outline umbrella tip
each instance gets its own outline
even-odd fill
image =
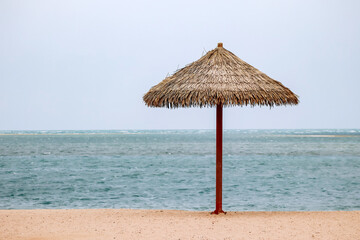
[[[223,47],[223,43],[218,43],[218,47]]]

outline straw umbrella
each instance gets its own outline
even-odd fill
[[[154,86],[144,95],[143,99],[147,106],[152,107],[163,107],[172,108],[197,106],[202,107],[216,107],[216,204],[216,208],[213,214],[225,213],[222,208],[222,138],[223,126],[222,122],[223,106],[248,105],[252,106],[259,105],[265,105],[271,107],[275,105],[296,105],[299,101],[297,95],[283,85],[242,60],[229,51],[224,48],[222,43],[218,43],[218,47],[208,52],[198,60],[184,67]]]

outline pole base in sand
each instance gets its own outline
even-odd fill
[[[212,213],[211,211],[211,214],[215,214],[217,215],[221,213],[227,214],[226,213],[226,212],[221,209],[221,210],[216,209],[216,211],[215,209]]]

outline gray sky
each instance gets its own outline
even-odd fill
[[[300,97],[300,105],[292,107],[233,107],[224,109],[224,127],[229,129],[268,128],[360,128],[360,107],[359,103],[360,75],[360,1],[343,0],[335,1],[275,1],[261,0],[237,1],[198,1],[194,0],[168,1],[146,1],[36,0],[30,1],[0,0],[0,130],[64,129],[211,129],[215,127],[215,108],[165,109],[147,108],[141,98],[148,90],[177,69],[198,59],[207,51],[214,49],[218,42],[224,42],[224,47],[242,59],[288,87]]]

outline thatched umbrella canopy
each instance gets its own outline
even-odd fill
[[[200,106],[216,106],[221,103],[223,106],[236,105],[267,105],[269,106],[291,104],[298,104],[298,99],[295,94],[279,82],[271,78],[254,67],[245,62],[229,51],[222,47],[221,42],[216,49],[209,52],[198,60],[177,71],[171,76],[166,78],[161,82],[152,88],[145,94],[143,98],[146,104],[150,107],[166,107],[170,108]]]
[[[222,209],[222,114],[223,106],[244,105],[265,105],[271,107],[275,105],[296,105],[299,101],[297,96],[289,89],[277,81],[271,78],[259,70],[245,62],[229,51],[224,48],[222,43],[219,43],[217,48],[208,52],[198,60],[184,67],[154,86],[144,95],[143,99],[148,107],[163,107],[172,108],[197,106],[201,107],[208,106],[217,106],[216,147],[216,209],[213,214],[224,213]]]

